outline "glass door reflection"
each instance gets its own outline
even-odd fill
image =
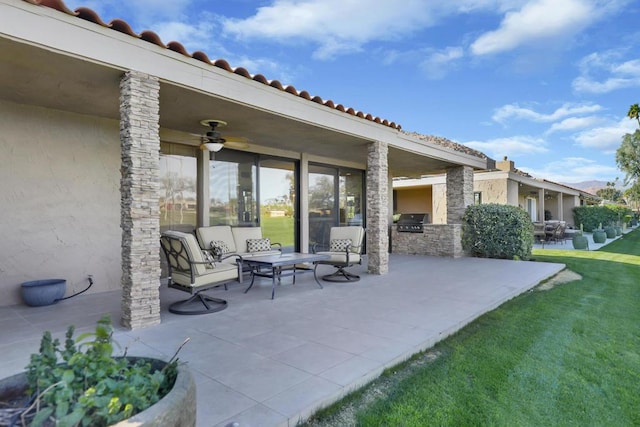
[[[309,164],[309,202],[308,206],[309,218],[309,242],[312,247],[315,243],[328,248],[330,230],[332,226],[337,225],[338,219],[337,198],[336,197],[338,181],[338,170],[335,168]]]
[[[281,243],[284,252],[295,252],[298,246],[297,232],[298,228],[297,203],[297,163],[294,161],[270,158],[264,158],[260,159],[259,178],[260,222],[263,236],[270,238],[272,243]]]
[[[209,165],[210,182],[209,180],[210,203],[209,215],[211,225],[254,226],[258,224],[256,193],[256,156],[227,150],[226,152],[217,153],[215,160],[210,161]]]

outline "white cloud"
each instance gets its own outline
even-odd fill
[[[594,126],[603,121],[604,119],[600,117],[594,116],[589,116],[587,117],[573,117],[565,119],[558,123],[554,123],[551,127],[546,133],[549,134],[555,132],[569,131],[573,131],[590,127]]]
[[[503,124],[509,119],[513,118],[527,120],[535,122],[552,122],[569,116],[593,113],[602,110],[602,106],[595,104],[574,104],[566,103],[552,113],[548,114],[539,113],[529,108],[520,107],[517,103],[503,106],[495,110],[492,119],[497,122]]]
[[[620,89],[640,86],[640,59],[621,60],[624,53],[622,50],[611,50],[600,53],[593,53],[583,58],[579,63],[580,75],[572,83],[573,89],[578,92],[597,93],[597,94],[606,93]]]
[[[386,0],[274,0],[270,5],[259,7],[254,15],[244,19],[229,18],[224,21],[224,32],[242,38],[263,38],[291,42],[309,42],[318,46],[314,54],[318,58],[330,58],[338,55],[361,50],[364,45],[373,41],[395,40],[422,29],[442,24],[445,18],[464,14],[485,13],[504,15],[500,28],[479,37],[472,45],[473,54],[480,55],[508,50],[545,39],[557,41],[559,37],[574,35],[602,15],[607,8],[594,6],[607,0],[451,0],[444,2],[417,0],[407,0],[400,4]]]
[[[613,123],[608,126],[599,127],[586,130],[577,134],[573,137],[577,145],[587,148],[599,149],[608,152],[612,152],[620,146],[623,136],[627,133],[632,133],[636,128],[636,123],[625,117],[617,123]]]
[[[476,55],[484,55],[497,53],[510,50],[525,44],[529,44],[546,39],[556,39],[573,35],[579,32],[598,17],[598,12],[594,7],[593,2],[581,0],[538,0],[528,2],[518,11],[507,12],[498,29],[484,34],[477,39],[471,46],[472,53]]]
[[[160,22],[148,28],[157,33],[164,43],[172,41],[177,41],[183,45],[188,51],[202,50],[206,48],[208,55],[213,55],[217,51],[224,51],[223,47],[217,43],[211,43],[216,28],[214,23],[205,19],[196,25],[183,22],[175,21]],[[217,59],[212,57],[212,60]]]
[[[224,19],[224,31],[242,38],[268,38],[283,41],[311,41],[319,46],[314,55],[319,58],[329,58],[336,55],[360,50],[362,45],[372,40],[390,40],[434,23],[433,16],[428,6],[421,0],[408,0],[400,7],[395,3],[384,0],[275,0],[272,5],[258,8],[256,14],[246,19]]]
[[[596,180],[613,181],[615,177],[619,175],[620,171],[614,167],[601,164],[597,161],[581,157],[568,157],[547,163],[540,168],[531,168],[524,165],[521,169],[535,177],[563,183],[576,183],[584,181]]]
[[[549,151],[546,147],[547,143],[544,139],[527,136],[516,136],[507,138],[501,138],[485,141],[471,141],[462,143],[465,145],[483,152],[494,158],[501,158],[504,156],[513,156],[527,154],[545,153]]]
[[[444,77],[451,68],[455,66],[455,62],[464,56],[464,50],[460,47],[448,47],[444,49],[430,53],[426,59],[421,63],[420,67],[425,73],[428,78],[433,79],[438,79]]]

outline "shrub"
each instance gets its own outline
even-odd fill
[[[584,230],[590,232],[597,228],[601,224],[604,226],[618,223],[616,222],[621,221],[625,214],[630,211],[627,207],[615,205],[604,205],[602,206],[581,206],[573,208],[574,224],[583,224]]]
[[[469,252],[471,256],[504,259],[512,259],[517,258],[525,260],[530,259],[533,242],[533,225],[528,213],[521,208],[507,205],[492,204],[470,205],[466,210],[463,220],[462,244],[464,249]]]

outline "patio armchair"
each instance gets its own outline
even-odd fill
[[[169,311],[176,314],[187,314],[191,315],[217,312],[225,309],[227,304],[226,300],[211,297],[201,292],[222,285],[226,288],[229,281],[240,281],[241,276],[237,265],[217,261],[206,251],[201,250],[194,235],[175,231],[167,231],[161,234],[160,242],[167,260],[169,275],[167,287],[190,293],[191,297],[185,300],[176,302],[169,306]],[[238,256],[234,254],[229,256]]]
[[[362,260],[361,252],[362,253],[364,234],[364,228],[360,226],[348,226],[344,227],[332,227],[330,230],[330,243],[328,248],[316,244],[312,246],[313,253],[329,255],[330,259],[315,262],[314,270],[320,265],[330,265],[336,268],[335,272],[331,274],[323,276],[322,279],[326,281],[337,282],[351,282],[358,281],[360,277],[345,270],[345,268],[351,267],[356,264],[361,264]],[[320,248],[329,250],[319,251]]]

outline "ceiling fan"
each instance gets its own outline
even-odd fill
[[[210,127],[209,129],[204,135],[200,135],[201,142],[200,149],[216,152],[220,151],[225,146],[232,148],[248,148],[248,139],[240,137],[222,137],[221,132],[217,129],[220,127],[226,126],[227,122],[215,119],[204,119],[199,122],[204,126]]]

